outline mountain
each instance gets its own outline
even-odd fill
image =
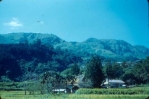
[[[121,40],[109,39],[102,39],[90,38],[82,42],[68,42],[64,40],[63,40],[55,35],[51,34],[32,33],[10,33],[8,34],[1,34],[0,37],[0,43],[6,44],[15,43],[23,43],[27,42],[29,43],[33,43],[35,40],[40,39],[43,44],[52,45],[56,48],[66,49],[75,53],[83,58],[84,60],[89,58],[92,54],[97,54],[101,56],[107,58],[105,59],[110,59],[118,61],[125,60],[130,60],[141,59],[146,57],[149,56],[149,49],[145,47],[140,45],[134,46],[130,44],[125,41]]]
[[[113,60],[114,58],[114,60],[118,60],[120,61],[125,59],[126,60],[130,60],[139,59],[146,58],[144,57],[149,56],[149,49],[145,47],[140,45],[138,46],[134,46],[122,40],[107,39],[103,39],[99,40],[94,38],[90,38],[86,40],[86,41],[78,43],[70,42],[66,44],[66,43],[59,44],[60,47],[63,48],[68,48],[73,51],[75,51],[79,53],[84,52],[91,54],[97,54],[104,57],[109,59],[109,58]]]
[[[38,39],[42,39],[41,40],[43,43],[54,44],[65,42],[65,41],[56,36],[52,34],[48,34],[34,33],[25,33],[21,32],[23,33],[16,33],[2,34],[0,36],[0,43],[6,44],[15,43],[23,43],[27,41],[29,43],[31,43]]]

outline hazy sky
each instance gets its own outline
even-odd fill
[[[88,38],[93,37],[99,39],[121,39],[126,41],[133,45],[146,45],[149,49],[149,38],[148,15],[148,4],[147,0],[3,0],[0,4],[0,32],[1,34],[13,32],[31,32],[50,33],[54,34],[67,41],[83,41]]]

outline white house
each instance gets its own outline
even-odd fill
[[[113,80],[109,79],[111,80],[106,79],[106,80],[103,84],[103,86],[108,87],[106,88],[110,87],[111,88],[115,88],[126,87],[125,82],[121,80],[119,80],[111,79]]]
[[[52,91],[55,93],[67,93],[67,90],[65,89],[53,89]]]

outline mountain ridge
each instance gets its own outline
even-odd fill
[[[52,45],[55,47],[60,47],[61,49],[65,49],[70,50],[80,55],[85,58],[86,56],[87,58],[89,53],[89,55],[93,54],[97,54],[103,57],[109,58],[111,59],[115,58],[116,59],[123,60],[128,59],[126,60],[133,59],[141,59],[146,57],[149,56],[149,50],[147,47],[140,45],[132,45],[127,42],[123,40],[107,39],[103,39],[89,38],[86,40],[82,42],[68,42],[53,34],[32,33],[10,33],[8,34],[1,34],[0,37],[0,42],[1,44],[18,43],[23,43],[27,41],[29,43],[31,43],[38,39],[41,39],[41,41],[43,44],[47,44]]]

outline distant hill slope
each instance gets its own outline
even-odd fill
[[[63,42],[65,41],[56,36],[52,34],[48,34],[34,33],[10,33],[8,34],[1,34],[0,37],[0,43],[6,44],[15,43],[23,43],[27,41],[30,43],[31,43],[38,39],[41,39],[43,43],[47,43],[54,44]]]
[[[8,44],[11,43],[22,43],[26,42],[31,43],[38,39],[41,39],[42,43],[45,44],[50,44],[54,46],[55,47],[61,47],[59,48],[70,50],[81,56],[84,59],[88,57],[92,54],[97,54],[104,57],[108,59],[120,60],[124,60],[124,59],[128,60],[139,59],[146,58],[144,57],[149,56],[149,49],[145,47],[140,45],[134,46],[122,40],[108,39],[101,39],[101,40],[93,38],[90,38],[85,41],[81,42],[68,42],[64,40],[63,40],[55,35],[51,34],[30,33],[29,33],[12,33],[8,34],[1,34],[0,37],[0,43]]]

